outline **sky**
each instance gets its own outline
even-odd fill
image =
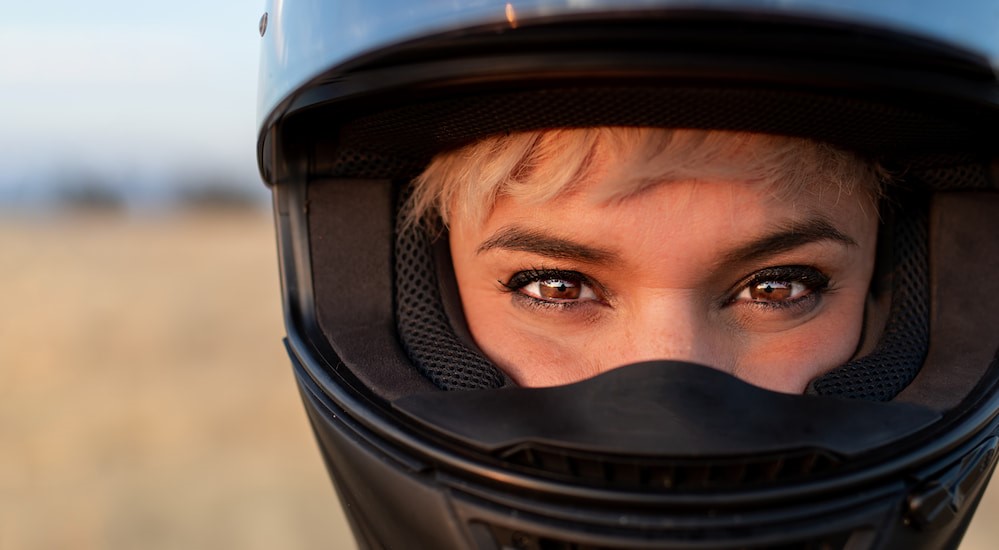
[[[46,186],[76,178],[106,181],[115,186],[153,190],[206,176],[260,186],[255,159],[255,105],[259,40],[258,23],[264,9],[264,0],[217,0],[201,3],[60,0],[12,1],[5,2],[0,19],[0,201],[36,194]]]

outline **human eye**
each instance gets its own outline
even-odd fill
[[[752,274],[739,285],[737,294],[729,301],[733,304],[740,304],[768,309],[789,309],[796,308],[804,310],[810,309],[817,304],[822,294],[829,287],[829,277],[813,267],[805,266],[782,266],[763,269]]]
[[[509,292],[514,292],[521,297],[538,305],[568,307],[588,302],[596,302],[600,300],[594,285],[586,276],[574,271],[547,269],[531,269],[517,272],[506,283],[500,282]]]

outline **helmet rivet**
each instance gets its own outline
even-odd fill
[[[263,37],[266,33],[268,21],[268,14],[266,11],[261,17],[259,24],[259,28],[260,36]]]

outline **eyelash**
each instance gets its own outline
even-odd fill
[[[524,300],[525,304],[537,308],[566,310],[587,305],[593,301],[589,300],[551,301],[535,297],[525,293],[523,289],[530,284],[547,280],[556,280],[561,279],[575,281],[590,288],[599,296],[604,295],[603,289],[586,276],[578,272],[569,270],[538,268],[532,268],[515,273],[507,282],[498,281],[505,292],[511,293],[518,299]]]
[[[814,267],[794,265],[765,268],[755,272],[734,287],[724,305],[727,306],[739,303],[739,295],[751,286],[771,282],[783,282],[803,284],[807,294],[793,299],[764,301],[758,300],[748,300],[742,303],[748,306],[768,310],[781,310],[800,309],[811,305],[830,289],[830,278]],[[549,301],[528,294],[522,291],[527,285],[541,281],[561,279],[575,281],[592,289],[599,296],[606,296],[606,291],[588,277],[578,272],[569,270],[538,268],[533,268],[516,272],[507,282],[497,281],[505,291],[512,293],[526,304],[540,308],[565,310],[586,305],[593,300]]]
[[[767,268],[755,272],[736,286],[730,298],[726,301],[726,305],[731,305],[739,302],[739,296],[745,290],[755,285],[771,282],[782,282],[802,284],[807,292],[802,296],[790,299],[765,301],[751,300],[743,302],[747,305],[768,310],[785,310],[805,307],[817,301],[822,295],[830,290],[830,278],[819,270],[809,266],[792,265]]]

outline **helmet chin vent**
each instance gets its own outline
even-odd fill
[[[488,525],[482,522],[475,522],[470,526],[482,536],[492,538],[497,548],[523,550],[624,550],[628,548],[653,548],[647,541],[640,537],[636,537],[629,542],[625,533],[612,533],[617,536],[614,543],[608,545],[599,543],[593,544],[568,541],[545,535],[539,535],[494,524]],[[757,544],[745,544],[741,538],[737,544],[730,541],[724,542],[725,538],[717,539],[717,544],[706,544],[700,540],[695,548],[714,549],[731,549],[806,550],[844,548],[853,535],[852,531],[815,537],[789,543],[785,542],[763,541]],[[657,538],[657,548],[689,548],[689,542],[682,539],[676,541],[676,545],[662,546],[666,541]],[[675,537],[683,537],[681,530],[673,528],[670,534]]]
[[[844,464],[841,459],[829,453],[810,450],[736,459],[700,459],[687,461],[679,459],[643,459],[636,457],[622,457],[616,459],[607,455],[589,455],[531,445],[518,447],[508,452],[503,458],[514,468],[564,481],[572,481],[592,486],[647,490],[665,489],[673,491],[725,490],[744,490],[751,487],[766,486],[809,479],[836,471]]]

